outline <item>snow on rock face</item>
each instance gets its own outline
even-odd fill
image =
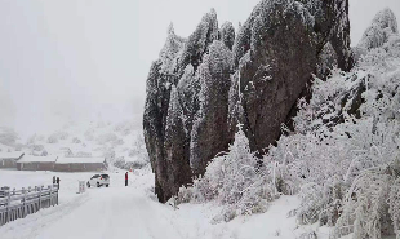
[[[172,113],[168,106],[176,106],[184,101],[180,100],[184,96],[185,88],[191,88],[184,83],[192,80],[187,71],[187,66],[191,65],[194,73],[203,61],[203,57],[208,50],[213,41],[218,39],[218,27],[217,14],[212,10],[204,16],[194,32],[181,44],[181,48],[176,48],[175,42],[182,38],[171,37],[172,32],[170,27],[166,45],[165,49],[174,49],[172,50],[164,50],[159,59],[154,62],[148,76],[147,83],[147,94],[146,105],[143,120],[143,124],[146,141],[146,145],[156,177],[156,192],[161,202],[166,202],[177,190],[177,185],[183,182],[168,176],[179,169],[181,162],[189,162],[190,152],[187,136],[188,128],[191,128],[193,111],[184,112],[184,115],[180,115],[181,112]],[[194,98],[189,95],[187,103],[184,107],[180,107],[180,111],[190,109],[196,109],[197,102],[191,102]],[[184,119],[185,127],[170,127],[169,122],[176,122],[175,116]],[[178,91],[175,97],[177,102],[170,104],[171,90],[178,85]],[[170,159],[175,158],[179,158],[183,161],[167,161],[168,156],[167,147],[170,154]],[[168,143],[166,137],[166,128],[172,129],[168,134]],[[182,136],[185,136],[185,144],[181,144],[176,142],[182,142]],[[179,83],[184,76],[185,82]],[[166,87],[166,83],[175,85]],[[181,172],[190,175],[190,172]],[[192,88],[195,93],[197,88]],[[167,115],[172,115],[170,116],[167,121]],[[184,180],[187,184],[190,181]],[[169,146],[164,148],[165,144]]]
[[[212,10],[204,16],[194,32],[188,37],[187,42],[183,50],[182,55],[178,60],[177,68],[177,72],[178,80],[180,79],[187,65],[191,64],[195,69],[196,72],[198,66],[201,64],[204,55],[207,51],[209,46],[213,41],[218,39],[218,22],[217,15],[214,9],[210,9]]]
[[[348,4],[346,0],[311,1],[272,0],[261,0],[235,38],[233,27],[228,23],[218,28],[217,14],[213,10],[205,15],[192,35],[182,42],[176,37],[170,27],[165,47],[159,59],[153,63],[147,81],[147,98],[143,122],[147,148],[156,177],[156,185],[155,190],[161,202],[166,202],[186,180],[177,180],[178,171],[189,167],[195,175],[204,174],[207,163],[218,153],[227,150],[228,144],[233,142],[239,114],[235,113],[235,108],[244,108],[245,132],[249,138],[251,151],[261,151],[266,147],[277,140],[280,134],[280,126],[295,113],[296,101],[304,92],[318,61],[319,54],[329,40],[337,57],[337,66],[344,70],[349,70],[349,27],[347,13]],[[237,103],[239,92],[243,94],[242,106],[238,107]],[[192,172],[178,172],[188,179]],[[313,11],[314,4],[318,6],[317,11]],[[173,88],[174,94],[170,95]]]
[[[225,43],[226,47],[228,47],[231,51],[235,41],[235,29],[232,24],[231,22],[226,22],[221,26],[220,33],[220,40]]]
[[[173,25],[171,22],[167,32],[167,37],[163,48],[160,53],[160,59],[162,62],[162,71],[166,74],[173,74],[173,66],[176,58],[185,41],[184,39],[176,35],[175,36]]]
[[[347,1],[302,1],[295,4],[290,1],[262,1],[256,8],[240,30],[234,47],[235,57],[235,62],[238,68],[236,80],[240,80],[240,85],[236,90],[237,95],[239,90],[243,95],[242,105],[245,110],[246,119],[244,123],[247,135],[249,137],[251,150],[262,152],[269,145],[274,143],[280,136],[282,123],[290,123],[292,117],[296,111],[296,102],[300,96],[309,96],[307,86],[318,62],[330,68],[332,67],[326,64],[326,58],[322,54],[336,55],[336,59],[327,60],[344,70],[349,70],[351,61],[349,59],[350,32],[347,15]],[[331,48],[323,52],[324,46],[331,44]]]
[[[227,150],[229,141],[227,121],[228,111],[228,94],[231,84],[230,76],[233,65],[233,61],[232,52],[220,41],[215,41],[210,47],[209,54],[204,55],[204,61],[200,66],[198,71],[201,89],[199,94],[200,104],[200,108],[195,117],[195,121],[192,130],[190,150],[191,150],[190,159],[190,163],[193,171],[196,175],[204,173],[208,162],[219,152]]]
[[[375,16],[370,27],[365,30],[364,35],[357,47],[367,49],[382,47],[386,43],[387,43],[390,36],[393,35],[398,34],[397,21],[395,16],[391,9],[384,9],[375,15]]]
[[[321,79],[325,79],[330,75],[331,75],[333,70],[337,65],[337,55],[331,43],[329,42],[325,44],[324,48],[323,48],[318,60],[319,64],[317,65],[316,76]]]

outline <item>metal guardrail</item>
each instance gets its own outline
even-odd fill
[[[59,188],[58,184],[55,184],[44,189],[44,186],[36,186],[35,188],[27,187],[29,188],[22,187],[22,190],[10,190],[9,187],[0,187],[0,225],[1,226],[8,222],[16,220],[19,218],[23,218],[30,214],[38,212],[42,208],[47,208],[54,205],[58,204],[58,194]]]

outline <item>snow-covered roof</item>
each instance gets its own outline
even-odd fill
[[[12,151],[10,152],[0,152],[0,159],[18,159],[23,153],[24,152],[16,151]]]
[[[52,155],[44,156],[26,155],[24,155],[21,160],[17,161],[20,162],[54,162],[56,160],[57,156]]]
[[[105,160],[105,158],[74,158],[64,157],[62,158],[58,158],[56,162],[56,164],[66,164],[83,163],[92,163],[90,164],[97,163],[103,163]]]

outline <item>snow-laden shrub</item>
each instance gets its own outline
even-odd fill
[[[181,187],[178,194],[178,203],[192,202],[193,203],[201,203],[213,201],[222,206],[222,212],[214,218],[215,222],[232,220],[237,215],[249,214],[261,212],[265,212],[269,204],[275,197],[272,182],[261,172],[257,170],[257,159],[250,151],[248,140],[241,127],[235,136],[235,142],[224,155],[218,156],[209,164],[203,177],[196,179],[192,186],[185,187]]]
[[[376,167],[383,164],[388,164],[394,161],[399,153],[400,140],[399,136],[400,130],[400,124],[395,120],[391,120],[384,123],[376,122],[375,124],[373,118],[368,118],[360,120],[352,120],[346,123],[338,125],[334,128],[321,127],[317,130],[312,131],[305,134],[295,134],[287,137],[283,137],[277,142],[277,146],[271,147],[266,157],[265,161],[269,161],[277,160],[287,168],[279,177],[286,177],[285,181],[292,181],[294,185],[298,185],[298,180],[305,182],[314,182],[322,184],[336,175],[350,185],[359,172],[369,168]]]
[[[301,201],[300,208],[297,214],[297,222],[302,225],[312,224],[319,220],[319,215],[322,209],[323,203],[323,196],[322,187],[315,183],[311,182],[303,185],[299,194]]]
[[[347,192],[343,207],[343,213],[336,225],[334,234],[335,238],[339,238],[344,235],[354,233],[354,239],[362,239],[364,238],[379,239],[384,235],[393,235],[394,231],[389,208],[389,194],[390,187],[394,182],[392,176],[386,172],[384,168],[379,167],[379,168],[370,169],[363,172],[353,183]]]
[[[390,213],[394,228],[394,231],[398,239],[399,236],[400,238],[400,177],[399,179],[397,175],[397,178],[393,184],[391,185],[390,192],[390,197],[388,201],[389,205],[389,213]]]
[[[374,195],[380,195],[376,200],[383,202],[389,199],[387,187],[385,182],[380,183],[381,191],[373,191],[362,198],[367,198],[364,204],[369,210],[358,204],[349,203],[348,197],[344,199],[344,195],[349,193],[351,187],[365,171],[372,170],[376,168],[386,168],[389,164],[393,175],[397,175],[399,171],[400,140],[399,136],[400,126],[398,120],[387,120],[380,122],[370,117],[358,120],[351,118],[344,123],[331,128],[323,127],[306,131],[303,135],[299,133],[287,137],[283,136],[277,143],[277,147],[272,147],[267,154],[268,161],[277,160],[283,165],[290,166],[292,170],[284,170],[283,176],[289,178],[289,173],[292,177],[291,182],[298,181],[302,186],[300,194],[303,200],[298,211],[297,218],[299,224],[315,223],[319,220],[321,225],[327,225],[331,226],[337,224],[340,235],[346,235],[356,231],[359,238],[364,238],[368,234],[375,233],[373,238],[380,238],[376,230],[368,229],[374,225],[374,217],[383,218],[387,220],[378,225],[385,233],[389,234],[394,230],[390,228],[391,221],[396,222],[397,218],[391,219],[383,212],[388,210],[388,205],[380,203],[373,207],[372,202]],[[371,180],[361,186],[352,186],[364,191],[369,190],[367,185],[374,185],[376,180]],[[355,209],[360,211],[359,216],[355,216]],[[356,225],[360,226],[357,230],[353,229]],[[364,219],[368,224],[361,223]],[[353,216],[341,216],[344,214]],[[363,219],[363,215],[369,215]]]

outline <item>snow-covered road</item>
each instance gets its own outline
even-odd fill
[[[124,238],[134,236],[136,238],[182,238],[168,225],[168,221],[164,216],[166,208],[162,205],[154,203],[146,198],[144,193],[139,190],[132,190],[132,187],[109,187],[89,190],[85,196],[91,199],[86,201],[71,213],[50,225],[44,229],[34,238],[41,239],[47,239],[61,238],[66,239],[89,238],[107,239],[114,238]]]
[[[37,213],[29,215],[25,218],[9,223],[0,228],[0,239],[22,238],[53,239],[60,238],[64,239],[95,238],[121,238],[134,236],[136,238],[182,238],[178,231],[170,225],[170,221],[167,215],[173,210],[167,205],[160,204],[150,198],[146,191],[151,180],[152,175],[139,173],[130,175],[130,186],[125,188],[123,180],[124,174],[111,174],[112,182],[112,187],[88,188],[84,194],[80,195],[73,195],[75,190],[73,186],[65,184],[61,186],[60,197],[66,196],[69,200],[65,201],[59,205],[55,207],[44,209]],[[70,184],[77,185],[77,180],[72,180],[68,177],[76,176],[72,174],[66,174],[61,177]],[[41,177],[36,177],[36,181],[40,181]],[[15,172],[12,174],[21,174],[21,172]],[[30,175],[33,179],[36,175]]]
[[[123,173],[111,173],[111,187],[89,188],[83,195],[77,195],[78,181],[88,179],[92,173],[70,173],[58,174],[62,180],[60,195],[60,204],[51,208],[43,209],[39,212],[0,227],[0,239],[114,239],[124,238],[151,239],[240,239],[265,238],[294,239],[301,231],[295,231],[295,218],[286,218],[286,213],[298,205],[298,198],[294,196],[285,196],[273,203],[267,212],[249,217],[239,217],[228,223],[223,222],[216,225],[211,224],[212,218],[221,209],[212,203],[204,204],[187,204],[179,205],[179,210],[174,210],[169,204],[159,204],[150,191],[151,187],[154,183],[154,176],[149,169],[130,174],[130,186],[124,187]],[[0,184],[18,187],[22,185],[28,186],[29,182],[46,184],[52,177],[54,173],[46,172],[0,172]]]

